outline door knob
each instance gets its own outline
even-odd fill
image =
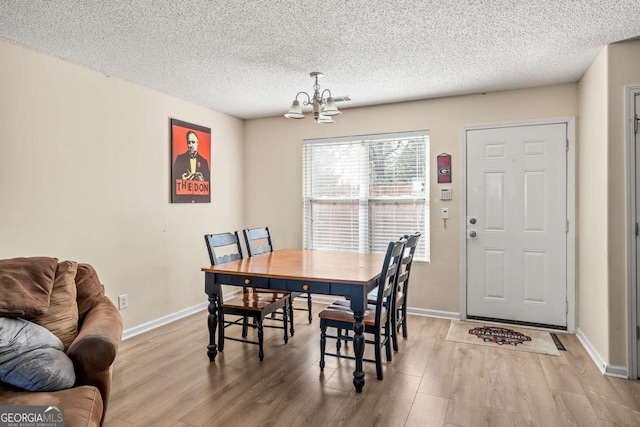
[[[474,238],[478,235],[477,234],[475,230],[472,230],[468,233],[469,237]]]

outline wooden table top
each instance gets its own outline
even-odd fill
[[[274,278],[356,284],[367,284],[380,275],[385,254],[358,253],[337,251],[308,250],[296,249],[281,249],[270,253],[209,267],[201,268],[204,272]]]

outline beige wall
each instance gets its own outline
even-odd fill
[[[627,306],[628,272],[626,236],[633,232],[628,229],[626,202],[626,183],[628,161],[626,140],[627,118],[625,110],[625,86],[640,86],[640,40],[609,45],[608,50],[609,83],[608,88],[609,113],[608,144],[608,213],[609,247],[608,257],[609,269],[609,323],[610,339],[609,344],[610,362],[615,365],[627,366],[627,329],[628,315]]]
[[[246,174],[245,188],[246,222],[248,226],[271,226],[277,247],[302,247],[301,144],[302,139],[429,129],[430,133],[431,167],[435,171],[435,159],[438,154],[446,152],[452,155],[453,183],[453,201],[445,202],[439,200],[439,190],[443,185],[437,184],[435,174],[431,173],[431,264],[421,263],[414,266],[412,277],[412,289],[411,306],[429,311],[456,313],[460,311],[460,165],[460,128],[464,125],[534,119],[563,116],[578,116],[577,84],[567,84],[547,87],[412,102],[364,108],[345,109],[334,125],[316,125],[310,118],[295,121],[279,117],[247,121],[245,138]],[[439,215],[442,206],[451,208],[446,230]]]
[[[110,298],[126,292],[129,296],[129,309],[122,311],[126,329],[206,302],[202,267],[209,264],[203,237],[206,232],[241,228],[243,211],[243,122],[229,116],[5,42],[0,40],[0,243],[0,258],[42,255],[94,264]],[[169,204],[169,118],[175,118],[212,128],[212,204]]]
[[[579,127],[579,193],[578,198],[579,234],[579,317],[578,324],[580,329],[606,365],[617,367],[628,367],[627,330],[628,254],[626,238],[633,231],[628,229],[626,196],[627,192],[627,166],[625,86],[640,85],[640,40],[613,44],[606,47],[591,65],[579,83],[580,114]]]
[[[580,116],[579,120],[578,169],[578,200],[577,205],[578,227],[578,269],[577,280],[579,284],[577,296],[578,316],[577,325],[604,360],[609,360],[609,331],[608,306],[609,296],[607,287],[608,261],[607,205],[608,189],[607,185],[608,131],[607,111],[608,79],[607,49],[605,48],[589,68],[579,83],[579,104]]]
[[[278,247],[301,247],[302,235],[301,172],[301,143],[302,139],[428,129],[431,135],[431,165],[434,170],[435,156],[445,151],[453,155],[453,201],[440,202],[434,173],[431,180],[431,263],[414,266],[412,306],[430,312],[459,313],[460,127],[466,125],[578,115],[578,220],[577,324],[607,363],[626,366],[626,299],[625,194],[624,85],[640,84],[640,41],[611,45],[595,61],[580,83],[345,110],[332,126],[316,126],[311,120],[291,121],[281,117],[244,121],[2,41],[0,43],[0,233],[0,258],[44,255],[94,264],[111,298],[128,293],[130,308],[122,312],[127,330],[205,302],[201,267],[208,264],[202,234],[246,227],[271,225]],[[212,128],[212,203],[195,205],[169,204],[169,122],[172,117]],[[450,219],[445,230],[439,217],[440,207],[450,207]]]

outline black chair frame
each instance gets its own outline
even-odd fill
[[[262,362],[264,358],[263,333],[264,328],[275,328],[284,330],[284,343],[288,343],[289,298],[287,293],[270,292],[249,292],[250,288],[243,286],[242,295],[225,302],[221,289],[219,295],[220,307],[219,320],[220,324],[218,350],[223,352],[225,339],[259,345],[259,357]],[[241,259],[243,255],[238,232],[231,233],[208,234],[204,236],[212,266]],[[227,327],[235,325],[242,326],[242,339],[238,338],[225,336],[224,331]],[[264,323],[266,316],[277,312],[282,312],[282,326],[268,324]],[[215,248],[226,247],[236,247],[232,253],[216,257]],[[248,340],[248,327],[257,328],[258,341]],[[241,316],[238,320],[226,320],[225,315]],[[247,319],[253,319],[254,323],[250,326]]]
[[[397,297],[393,299],[394,305],[392,315],[392,324],[395,325],[393,336],[393,345],[394,351],[398,351],[398,346],[397,333],[401,327],[403,338],[407,338],[407,299],[410,275],[413,261],[421,233],[417,232],[410,235],[405,235],[404,238],[406,241],[404,253],[400,265],[398,277],[398,283],[396,293],[401,295],[401,300]],[[398,306],[398,301],[401,304]]]
[[[248,253],[250,257],[266,253],[273,251],[274,246],[273,245],[271,234],[269,227],[248,229],[243,230],[244,237]],[[291,336],[294,334],[293,320],[293,310],[306,311],[308,314],[308,322],[312,324],[312,299],[311,294],[298,292],[291,292],[290,309],[291,307],[290,317]],[[307,308],[301,308],[293,306],[293,299],[298,298],[306,299]],[[256,246],[253,242],[266,240],[267,244],[266,245]]]
[[[364,342],[375,345],[375,359],[362,358],[364,361],[376,363],[376,375],[379,380],[383,380],[382,359],[382,348],[385,348],[387,362],[392,360],[391,341],[392,327],[390,312],[386,307],[392,307],[392,300],[395,296],[399,265],[406,241],[401,239],[397,241],[389,243],[378,284],[378,293],[375,305],[370,304],[365,314],[364,333],[373,335],[374,339],[366,338]],[[346,300],[337,301],[319,314],[321,331],[320,348],[321,353],[320,368],[323,372],[325,365],[325,355],[355,360],[355,356],[340,353],[341,345],[341,340],[352,341],[354,338],[340,334],[342,329],[348,330],[353,328],[353,319],[348,317],[353,315]],[[336,353],[326,353],[326,342],[328,338],[336,340]],[[331,335],[326,332],[329,327],[337,328],[337,335]],[[374,318],[373,322],[367,320],[370,316]],[[337,312],[341,314],[336,316]]]

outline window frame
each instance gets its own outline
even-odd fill
[[[358,221],[358,252],[368,252],[373,248],[375,233],[369,228],[373,217],[372,207],[376,205],[414,203],[424,206],[424,218],[417,217],[424,230],[405,230],[406,234],[418,231],[422,233],[421,242],[424,246],[421,254],[415,257],[415,261],[430,262],[430,165],[429,161],[430,141],[430,132],[426,130],[392,133],[359,135],[329,138],[307,139],[303,140],[302,153],[303,245],[304,249],[318,249],[310,247],[313,242],[311,221],[314,205],[347,203],[352,206],[358,205],[359,219],[364,218],[364,221]],[[360,144],[366,146],[366,155],[369,160],[372,145],[388,140],[415,139],[421,138],[424,145],[424,164],[420,164],[419,169],[424,170],[423,182],[424,188],[422,194],[414,195],[387,196],[371,195],[369,190],[373,182],[370,163],[367,159],[367,165],[366,171],[360,171],[359,184],[367,187],[366,192],[356,197],[326,196],[313,196],[313,182],[310,176],[312,160],[307,158],[310,150],[315,144],[330,145]],[[338,248],[329,248],[329,250],[342,250]],[[378,232],[378,237],[385,234]]]

